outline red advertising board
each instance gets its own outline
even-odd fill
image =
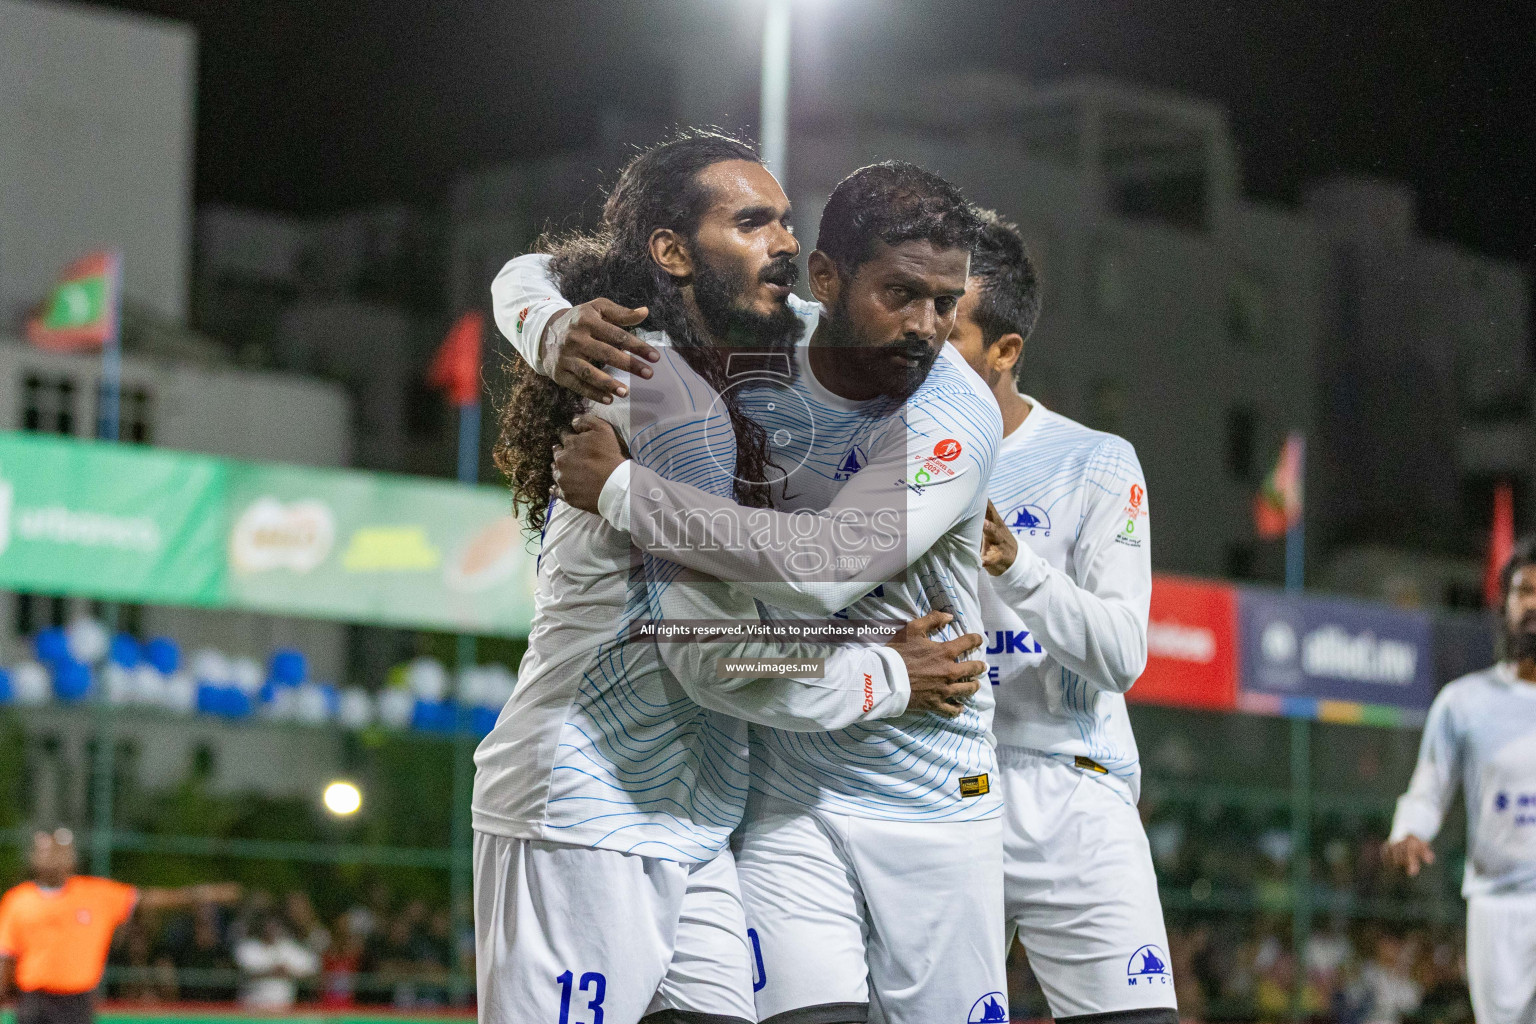
[[[1228,711],[1236,707],[1239,660],[1237,646],[1237,591],[1229,586],[1177,577],[1154,576],[1148,634],[1149,657],[1146,670],[1126,696],[1132,702]]]

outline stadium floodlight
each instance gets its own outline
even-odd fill
[[[762,57],[759,128],[760,136],[760,153],[766,166],[784,185],[786,178],[789,84],[791,49],[791,0],[766,0]]]
[[[359,811],[362,801],[362,795],[358,787],[350,782],[337,780],[331,783],[325,788],[322,799],[326,809],[334,815],[341,817],[349,816]]]

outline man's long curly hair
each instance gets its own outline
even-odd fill
[[[767,475],[771,464],[766,433],[739,409],[735,396],[727,390],[726,354],[708,340],[688,312],[678,282],[652,260],[648,244],[655,230],[668,228],[692,239],[712,199],[708,188],[698,180],[701,172],[715,163],[731,160],[761,161],[748,144],[713,131],[690,131],[641,153],[627,164],[605,205],[601,224],[595,231],[541,237],[535,248],[552,256],[551,268],[565,298],[577,305],[601,296],[628,307],[649,307],[644,327],[665,332],[680,356],[723,397],[737,441],[735,495],[740,504],[764,508],[770,499]],[[508,363],[509,386],[498,412],[499,438],[493,457],[510,482],[515,510],[531,531],[543,530],[552,501],[553,449],[572,420],[586,408],[586,400],[541,375],[517,356]]]

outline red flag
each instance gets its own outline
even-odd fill
[[[1513,554],[1515,535],[1512,485],[1505,480],[1495,486],[1493,515],[1484,584],[1486,605],[1491,608],[1498,608],[1502,596],[1501,577],[1504,568]]]
[[[1293,433],[1288,436],[1276,465],[1255,497],[1253,505],[1256,529],[1261,539],[1275,539],[1285,536],[1303,515],[1303,479],[1304,441],[1301,433]]]
[[[484,321],[483,311],[475,310],[463,314],[450,330],[435,356],[428,373],[427,381],[432,386],[443,389],[453,404],[460,407],[478,403],[481,385],[481,350]]]
[[[81,258],[64,270],[49,296],[27,321],[27,337],[35,347],[57,351],[75,351],[102,347],[111,340],[116,330],[117,290],[120,286],[120,261],[114,252],[98,251]]]

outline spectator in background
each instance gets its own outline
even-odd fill
[[[327,1008],[349,1007],[355,1004],[355,991],[356,977],[363,967],[364,945],[363,937],[354,932],[350,913],[344,913],[337,918],[332,942],[321,958],[322,982],[320,1003]]]
[[[317,956],[322,955],[330,944],[331,937],[321,921],[308,895],[298,890],[292,890],[284,898],[284,912],[293,937]]]
[[[192,978],[180,988],[180,998],[199,1002],[221,1002],[233,999],[236,993],[233,986],[217,981],[213,972],[234,971],[234,959],[221,934],[219,908],[209,903],[199,903],[193,910],[190,934],[168,944],[168,952],[177,969],[194,972]]]
[[[289,1010],[297,1000],[297,980],[315,975],[319,968],[319,957],[288,934],[281,919],[276,914],[268,914],[253,922],[251,933],[237,945],[234,955],[237,965],[245,976],[240,1001],[246,1008],[270,1011]]]
[[[1372,943],[1373,955],[1361,968],[1359,978],[1349,1001],[1357,1010],[1358,1019],[1364,1024],[1401,1024],[1404,1017],[1417,1011],[1423,994],[1411,974],[1414,946],[1382,930],[1377,933]]]

